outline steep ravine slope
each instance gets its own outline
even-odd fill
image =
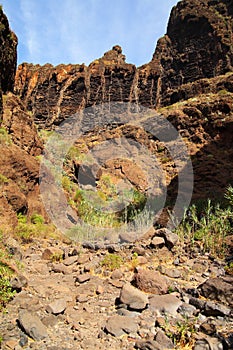
[[[51,129],[76,112],[93,105],[118,101],[134,103],[152,108],[163,114],[180,130],[188,145],[194,166],[194,198],[209,196],[212,197],[223,193],[227,184],[232,183],[231,140],[231,125],[233,105],[233,36],[232,32],[233,14],[231,1],[194,1],[182,0],[172,10],[168,24],[166,35],[158,41],[152,60],[147,64],[137,68],[132,64],[128,64],[120,46],[116,45],[101,58],[94,61],[88,67],[84,65],[61,65],[54,67],[49,64],[43,66],[24,63],[18,67],[15,82],[15,93],[20,97],[32,114],[35,122],[39,128]],[[176,172],[168,161],[164,166],[169,174],[168,178],[171,183],[170,193],[174,192]]]

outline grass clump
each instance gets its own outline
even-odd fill
[[[3,243],[2,236],[2,232],[0,235],[0,311],[5,308],[5,307],[10,300],[14,297],[15,293],[12,289],[10,282],[10,280],[14,272],[13,268],[11,268],[12,261],[11,263],[12,256],[7,252],[6,248]]]
[[[182,241],[190,242],[192,248],[198,243],[203,253],[207,252],[216,257],[225,258],[226,246],[225,240],[227,235],[231,234],[233,230],[232,226],[233,214],[232,208],[233,198],[233,191],[231,187],[227,190],[225,197],[228,199],[229,206],[221,207],[219,203],[215,204],[209,199],[205,205],[199,206],[194,204],[190,206],[190,208],[185,211],[183,219],[180,224],[176,229],[176,232]]]
[[[113,271],[119,268],[120,268],[123,263],[123,260],[120,255],[109,253],[104,258],[101,263],[101,266],[104,267],[109,270]]]
[[[0,174],[0,186],[5,184],[9,182],[9,179],[5,176],[2,174]]]
[[[31,243],[35,237],[39,238],[37,237],[44,238],[50,236],[54,234],[55,229],[53,225],[45,224],[44,222],[44,218],[40,215],[36,213],[32,214],[31,218],[27,218],[27,216],[20,213],[17,217],[18,219],[18,224],[15,229],[15,234],[18,239],[23,243]]]
[[[55,252],[57,253],[53,253],[50,258],[51,262],[59,262],[63,260],[63,254],[61,253]]]
[[[4,127],[0,127],[0,144],[3,145],[10,145],[11,143],[11,139],[7,131]]]
[[[165,315],[164,321],[160,326],[164,331],[166,334],[172,341],[175,347],[175,349],[192,349],[195,342],[195,337],[197,321],[197,317],[193,317],[189,318],[185,316],[182,317],[184,318],[175,323],[171,322],[170,321],[167,315]]]

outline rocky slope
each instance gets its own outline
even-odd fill
[[[8,240],[8,248],[13,249],[15,255],[19,256],[24,268],[11,282],[14,288],[18,293],[7,308],[8,312],[0,314],[0,332],[4,339],[1,346],[3,350],[16,349],[52,350],[83,349],[112,349],[117,350],[122,349],[161,350],[174,349],[215,350],[224,349],[229,350],[233,348],[232,328],[233,324],[232,311],[232,288],[233,276],[225,275],[224,262],[207,254],[203,255],[198,249],[190,254],[187,245],[177,241],[178,237],[167,230],[151,231],[151,238],[133,244],[113,245],[103,248],[100,244],[81,246],[75,242],[67,244],[61,241],[36,239],[29,244],[20,245],[14,240]]]
[[[119,46],[115,46],[101,58],[94,61],[88,67],[84,65],[61,65],[54,67],[48,64],[44,66],[34,65],[25,63],[19,66],[16,74],[15,85],[15,93],[20,97],[32,114],[35,122],[40,128],[50,129],[78,111],[96,104],[120,101],[128,103],[134,103],[153,108],[167,116],[169,121],[180,130],[186,141],[193,161],[195,182],[194,193],[195,198],[222,194],[226,185],[232,182],[231,159],[231,125],[233,98],[232,61],[233,63],[232,6],[231,1],[191,1],[183,0],[173,8],[169,21],[166,35],[159,40],[151,62],[138,68],[131,64],[126,63],[122,50]],[[176,180],[176,173],[172,164],[168,160],[165,166],[171,186],[170,193],[174,192]],[[166,109],[160,109],[171,104],[175,105]],[[182,104],[173,104],[180,101],[187,101]]]

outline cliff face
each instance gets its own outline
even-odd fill
[[[0,117],[2,113],[2,93],[5,93],[9,91],[13,91],[14,85],[15,74],[17,62],[17,50],[16,52],[17,44],[17,38],[15,34],[10,30],[9,25],[7,18],[3,12],[0,6]]]
[[[11,225],[17,224],[16,213],[37,212],[42,212],[43,209],[39,199],[39,163],[34,156],[39,155],[42,149],[42,144],[39,139],[33,118],[27,111],[20,99],[13,94],[15,74],[17,62],[17,52],[16,54],[17,39],[15,35],[9,28],[9,24],[7,18],[0,8],[0,88],[0,98],[1,102],[0,107],[0,146],[1,150],[0,155],[0,223],[3,228],[4,224]]]
[[[161,93],[163,104],[172,103],[176,102],[183,97],[175,90],[182,85],[196,81],[205,78],[211,78],[233,70],[233,6],[232,1],[228,0],[197,0],[191,1],[187,0],[183,0],[172,10],[167,29],[167,34],[159,42],[155,51],[152,61],[158,62],[162,65],[161,84]]]
[[[118,101],[129,101],[133,93],[133,84],[137,68],[133,65],[125,63],[125,58],[119,46],[114,46],[112,50],[108,51],[101,59],[96,60],[87,67],[84,65],[60,65],[56,67],[49,65],[42,66],[29,64],[23,64],[19,66],[16,75],[15,93],[26,103],[28,109],[32,111],[36,123],[44,127],[49,127],[53,124],[58,124],[63,120],[80,110],[84,108],[101,102]]]
[[[148,107],[157,107],[167,105],[193,96],[197,93],[196,88],[190,87],[192,83],[217,76],[233,70],[233,35],[232,31],[233,21],[233,6],[230,0],[219,1],[183,0],[173,8],[169,21],[166,35],[159,40],[151,62],[139,68],[125,62],[125,58],[120,47],[116,45],[101,58],[93,62],[87,67],[83,65],[60,65],[56,67],[49,65],[42,66],[29,64],[23,64],[19,66],[16,76],[15,92],[21,97],[26,104],[28,109],[32,111],[36,123],[49,128],[53,124],[58,124],[63,120],[83,108],[96,104],[114,101],[135,102]],[[189,93],[185,95],[179,88],[188,84]]]

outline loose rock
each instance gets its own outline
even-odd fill
[[[126,333],[128,334],[137,332],[138,326],[136,322],[133,318],[125,316],[122,316],[116,315],[111,317],[107,320],[105,328],[107,332],[117,337],[118,337]]]
[[[173,315],[176,315],[178,308],[182,305],[182,301],[180,300],[175,296],[171,294],[166,294],[168,295],[159,295],[153,296],[150,298],[149,299],[149,307],[151,310],[160,312],[161,314],[166,313]]]
[[[65,299],[58,299],[51,303],[46,307],[46,311],[55,315],[57,315],[64,312],[66,308],[67,304]]]
[[[120,295],[120,301],[130,307],[131,309],[140,310],[144,309],[147,306],[148,302],[148,297],[141,291],[129,284],[125,284],[122,289]]]
[[[25,310],[20,310],[19,313],[19,317],[18,319],[21,327],[23,328],[27,335],[29,335],[32,339],[37,340],[41,340],[47,337],[48,335],[46,327],[41,321],[38,316],[35,315]]]
[[[168,290],[168,285],[167,281],[163,275],[158,271],[154,271],[146,270],[141,268],[139,269],[138,269],[134,276],[134,278],[133,282],[137,288],[146,292],[160,295],[161,294],[166,294]]]

